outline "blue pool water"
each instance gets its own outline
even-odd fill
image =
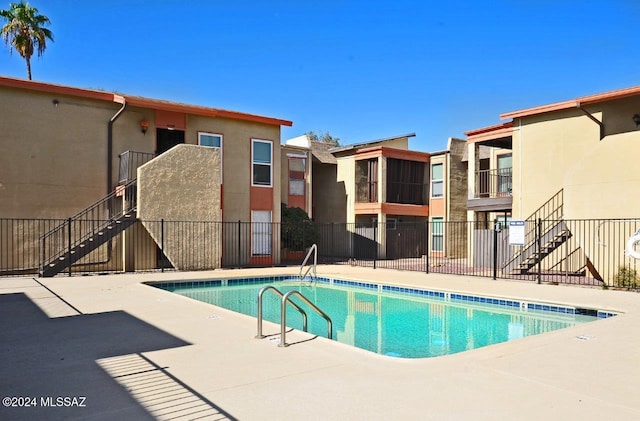
[[[257,296],[260,289],[267,285],[273,285],[284,293],[293,290],[298,290],[332,318],[333,324],[333,339],[367,350],[385,355],[408,358],[424,358],[456,353],[559,329],[615,315],[612,313],[539,303],[494,298],[324,278],[314,282],[301,281],[285,277],[270,277],[188,282],[157,283],[152,285],[178,294],[251,316],[257,316]],[[268,291],[264,296],[264,319],[280,323],[280,297]],[[308,331],[320,336],[326,336],[327,325],[325,320],[312,311],[308,311]],[[298,311],[288,306],[287,325],[302,330],[302,318]],[[279,334],[279,329],[265,325],[265,334]],[[293,301],[306,309],[307,305],[294,297]]]

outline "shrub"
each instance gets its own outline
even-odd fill
[[[293,251],[302,251],[318,241],[319,235],[318,228],[310,219],[305,211],[297,207],[288,207],[284,204],[281,205],[281,234],[283,247]]]
[[[632,288],[636,288],[640,287],[640,275],[637,271],[626,266],[621,266],[617,272],[614,277],[614,285],[618,287]]]

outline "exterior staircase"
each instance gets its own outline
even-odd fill
[[[515,254],[507,261],[503,267],[503,273],[507,274],[516,275],[528,274],[539,263],[565,243],[572,237],[572,233],[563,220],[563,190],[561,190],[551,198],[531,215],[527,218],[529,228],[525,235],[525,244],[520,251]],[[571,254],[576,253],[574,249]]]
[[[52,277],[68,268],[75,263],[109,241],[137,222],[136,213],[136,180],[134,179],[124,184],[119,186],[110,194],[67,220],[41,237],[41,263],[39,273],[41,277]],[[107,252],[109,257],[112,249],[109,247]]]
[[[513,259],[505,268],[510,274],[528,274],[530,270],[546,257],[567,241],[573,235],[564,222],[560,221],[542,235],[540,251],[538,254],[538,245],[536,241],[530,243],[519,252],[518,259]]]

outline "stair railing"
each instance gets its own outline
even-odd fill
[[[543,259],[542,252],[542,245],[537,243],[545,236],[549,235],[554,231],[567,229],[563,221],[563,189],[560,189],[558,192],[537,209],[526,219],[527,223],[527,229],[525,233],[525,242],[524,246],[502,265],[502,269],[509,271],[514,269],[524,259],[535,257],[537,262]]]
[[[156,157],[155,153],[140,152],[127,150],[119,155],[119,184],[125,184],[132,180],[137,178],[137,168]]]
[[[73,246],[89,238],[104,229],[116,219],[124,215],[128,212],[134,212],[137,204],[137,184],[135,178],[124,185],[117,186],[113,192],[76,214],[41,237],[41,273],[46,265],[65,256]]]

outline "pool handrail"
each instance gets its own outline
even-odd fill
[[[269,285],[264,287],[259,291],[258,296],[257,330],[257,335],[254,337],[261,340],[267,336],[263,334],[262,330],[263,312],[263,302],[262,298],[265,292],[270,290],[272,291],[281,297],[284,297],[284,294],[279,290],[273,286]],[[289,301],[290,304],[302,314],[303,322],[303,329],[306,333],[307,329],[307,315],[305,311],[298,305],[292,301]]]
[[[299,275],[299,279],[302,280],[307,276],[309,272],[313,269],[313,277],[316,278],[317,276],[317,244],[314,243],[310,248],[307,254],[300,267]],[[309,266],[303,276],[303,270],[307,263],[312,253],[314,257],[313,265]]]
[[[296,290],[288,291],[282,298],[281,307],[281,329],[280,342],[277,347],[287,347],[289,344],[286,343],[286,303],[291,302],[290,297],[292,295],[296,295],[301,299],[321,316],[327,321],[328,331],[327,335],[328,339],[332,339],[332,321],[330,317],[320,309],[300,292]]]

